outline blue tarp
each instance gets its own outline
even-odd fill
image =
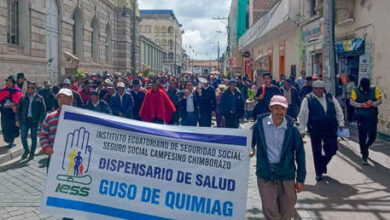
[[[348,40],[340,41],[339,41],[335,43],[335,49],[336,53],[341,54],[351,53],[362,54],[365,52],[365,39],[364,37],[360,37],[358,38]]]

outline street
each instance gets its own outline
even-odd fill
[[[328,169],[328,176],[325,176],[323,181],[316,183],[310,142],[310,138],[305,138],[307,176],[304,191],[298,195],[297,214],[297,219],[368,219],[373,220],[390,219],[390,180],[389,176],[390,170],[390,154],[389,143],[381,140],[377,141],[372,148],[370,166],[362,166],[357,143],[350,140],[340,142],[338,154],[332,160]],[[39,211],[45,182],[46,164],[46,157],[40,153],[31,161],[25,160],[21,161],[17,158],[0,167],[0,213],[1,219],[58,219],[51,216],[41,215]],[[248,183],[247,213],[246,219],[264,219],[261,209],[261,204],[255,174],[255,167],[256,159],[252,157],[250,167],[250,175]],[[246,123],[240,126],[245,129],[249,129],[252,123]],[[1,146],[6,145],[2,142]]]

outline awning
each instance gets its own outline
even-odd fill
[[[340,55],[352,53],[357,54],[363,54],[365,51],[365,39],[364,37],[360,37],[358,38],[347,40],[339,41],[335,43],[335,51]]]
[[[268,55],[267,53],[262,53],[264,54],[261,54],[257,57],[256,58],[254,61],[255,62],[260,61],[265,58],[269,56]]]

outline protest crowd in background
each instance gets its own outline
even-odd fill
[[[349,121],[358,120],[359,141],[363,165],[368,165],[369,148],[376,139],[376,128],[378,121],[378,107],[381,103],[381,95],[378,89],[371,86],[370,80],[363,78],[355,89],[352,77],[348,82],[341,80],[336,90],[336,97],[326,92],[321,76],[307,76],[304,71],[298,79],[283,77],[277,82],[270,73],[264,73],[253,82],[245,75],[232,76],[187,74],[176,76],[168,74],[139,73],[135,75],[116,72],[86,73],[79,69],[75,75],[68,76],[58,85],[45,80],[42,85],[28,80],[28,74],[17,73],[16,77],[11,74],[6,80],[6,84],[0,92],[1,125],[4,140],[10,149],[15,146],[14,141],[20,135],[24,151],[21,159],[33,159],[39,136],[43,153],[51,157],[58,122],[62,105],[69,105],[101,113],[147,122],[180,126],[219,127],[238,129],[242,123],[254,120],[252,148],[251,156],[258,155],[257,171],[259,190],[263,199],[268,200],[279,196],[270,192],[302,191],[306,172],[302,138],[307,134],[311,136],[316,180],[321,181],[323,175],[328,173],[327,166],[338,150],[337,139],[344,130],[344,116]],[[297,200],[295,196],[282,204],[263,203],[263,210],[267,216],[279,215],[289,217]],[[282,156],[284,148],[291,148],[292,154]],[[295,177],[294,158],[298,164],[297,177]],[[27,138],[29,131],[31,135],[31,147],[28,146]],[[274,213],[275,209],[287,210],[286,213]],[[284,141],[285,137],[290,138],[288,142]],[[285,181],[296,180],[296,185],[292,182]]]

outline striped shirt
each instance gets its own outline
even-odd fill
[[[57,109],[57,110],[48,114],[42,124],[40,135],[40,144],[43,152],[47,152],[46,151],[48,147],[53,147],[59,118],[60,114],[60,109]]]

